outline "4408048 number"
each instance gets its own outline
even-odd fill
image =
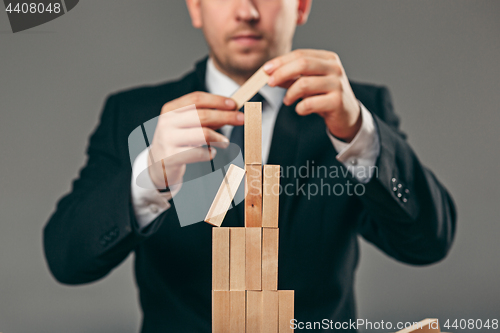
[[[49,13],[56,13],[56,14],[60,13],[62,9],[60,3],[49,3],[47,6],[43,3],[18,3],[12,8],[14,4],[10,3],[6,8],[6,12],[11,13],[13,12],[18,13],[29,14],[27,13],[35,14],[39,14],[48,12]]]
[[[456,319],[451,323],[451,319],[447,319],[443,326],[444,328],[449,329],[453,328],[454,329],[473,329],[477,330],[484,329],[490,329],[495,330],[499,328],[499,319],[487,319],[485,322],[481,319]]]

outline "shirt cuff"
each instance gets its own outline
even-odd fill
[[[375,122],[371,114],[362,103],[358,101],[361,109],[362,122],[361,127],[353,140],[349,143],[344,142],[334,137],[327,128],[327,134],[338,153],[336,157],[338,161],[342,163],[348,170],[354,178],[363,183],[367,183],[376,171],[376,163],[380,150],[380,142]]]
[[[138,176],[143,172],[148,169],[148,158],[149,148],[147,148],[138,155],[134,162],[132,170],[131,188],[132,204],[139,227],[139,232],[145,228],[160,215],[165,211],[171,207],[169,201],[179,192],[181,185],[176,185],[172,186],[171,191],[160,193],[156,188],[147,171],[142,177],[141,175],[141,184],[139,186],[137,183]]]

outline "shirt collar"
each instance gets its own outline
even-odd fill
[[[222,96],[229,97],[241,87],[233,80],[218,70],[215,66],[212,59],[210,57],[207,62],[207,67],[205,81],[206,87],[209,93]],[[279,87],[271,87],[266,85],[258,91],[269,104],[273,110],[279,110],[286,92],[286,89]]]

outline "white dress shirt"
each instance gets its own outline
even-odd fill
[[[371,178],[380,148],[378,135],[372,115],[360,102],[362,122],[360,129],[350,144],[339,140],[333,136],[325,125],[326,132],[337,152],[336,158],[348,168],[349,172],[359,181],[365,183]],[[180,190],[180,186],[169,192],[161,193],[155,189],[151,178],[147,179],[147,189],[137,185],[135,180],[137,175],[148,168],[148,150],[146,149],[138,155],[134,162],[131,185],[131,193],[133,206],[140,229],[144,228],[171,206],[168,201]],[[265,164],[269,154],[274,125],[284,97],[287,90],[280,87],[271,87],[266,85],[259,92],[264,98],[262,113],[262,160]],[[217,69],[213,63],[212,59],[208,59],[205,83],[208,93],[229,97],[239,88],[238,84]],[[226,125],[221,128],[222,134],[229,138],[234,126]]]

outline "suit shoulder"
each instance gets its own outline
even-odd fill
[[[147,104],[160,102],[164,103],[184,95],[194,90],[195,82],[194,72],[189,72],[180,78],[161,83],[145,85],[129,88],[112,93],[109,97],[111,99],[115,99],[121,103],[138,105],[136,104]]]
[[[381,94],[384,91],[388,91],[388,88],[386,86],[382,85],[366,83],[356,82],[350,81],[350,84],[352,88],[354,93],[358,99],[376,99],[380,93]]]
[[[386,108],[387,107],[386,103],[390,101],[390,96],[388,88],[386,86],[382,85],[369,84],[365,83],[353,82],[351,81],[350,83],[355,96],[367,109],[376,114],[382,118],[385,118]]]

